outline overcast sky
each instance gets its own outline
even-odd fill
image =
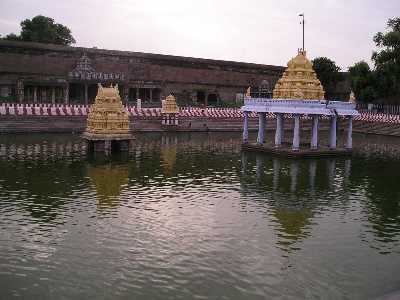
[[[78,46],[167,54],[205,58],[230,60],[275,65],[286,65],[287,61],[296,54],[297,48],[301,47],[301,29],[299,13],[304,12],[306,17],[306,49],[310,58],[321,56],[329,57],[345,70],[356,61],[365,60],[369,62],[374,46],[372,39],[376,32],[385,30],[388,18],[400,16],[400,0],[261,0],[109,0],[0,0],[0,34],[20,33],[19,23],[23,20],[40,14],[50,17],[70,28]]]

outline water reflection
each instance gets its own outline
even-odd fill
[[[28,290],[44,296],[43,291],[56,286],[58,293],[52,298],[79,298],[84,290],[85,298],[101,298],[104,284],[114,287],[105,298],[122,298],[126,295],[156,299],[167,294],[167,299],[210,298],[218,294],[223,299],[230,290],[229,299],[262,299],[269,295],[285,298],[308,298],[304,291],[310,288],[326,298],[341,298],[345,292],[351,298],[367,298],[389,290],[398,283],[393,276],[400,265],[400,196],[398,184],[399,161],[391,156],[377,158],[366,153],[349,158],[292,160],[239,151],[242,137],[238,134],[159,134],[139,135],[131,156],[87,157],[77,136],[38,136],[0,137],[0,248],[1,290],[10,289],[29,299]],[[50,278],[44,285],[40,278]]]
[[[364,230],[361,239],[373,248],[377,249],[382,253],[394,251],[399,251],[400,221],[399,205],[400,201],[400,188],[394,187],[396,175],[394,169],[400,167],[398,161],[390,168],[378,167],[377,162],[371,161],[367,162],[349,158],[339,159],[334,158],[294,160],[274,157],[244,152],[241,156],[241,168],[243,193],[247,194],[258,195],[258,198],[264,199],[266,208],[272,214],[279,225],[276,229],[280,244],[287,245],[283,249],[288,252],[301,248],[299,241],[310,235],[315,225],[314,216],[324,214],[324,212],[340,210],[346,215],[359,210],[363,211],[356,217],[363,219],[362,214],[365,213],[367,220],[362,223]],[[368,233],[372,233],[372,239],[367,237]],[[389,174],[393,174],[388,181],[386,178]]]
[[[121,193],[122,188],[128,183],[129,177],[129,169],[127,164],[122,164],[124,165],[109,163],[103,164],[89,164],[87,168],[87,174],[96,192],[98,201],[98,208],[110,208],[118,206],[119,202],[119,198]]]

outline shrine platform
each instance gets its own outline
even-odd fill
[[[249,151],[260,152],[278,156],[281,156],[293,158],[306,158],[310,157],[315,158],[322,157],[343,156],[347,156],[352,155],[352,149],[341,148],[331,149],[328,147],[320,147],[316,149],[311,149],[301,148],[298,150],[293,150],[290,146],[292,145],[282,145],[281,147],[277,147],[269,145],[263,145],[255,143],[242,143],[242,150]]]

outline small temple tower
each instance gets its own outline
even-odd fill
[[[100,84],[98,84],[98,92],[94,103],[91,107],[88,115],[86,131],[83,133],[82,138],[86,139],[88,143],[88,151],[103,152],[109,154],[113,151],[128,151],[131,143],[134,138],[130,131],[128,114],[122,104],[118,89],[118,85],[108,87],[104,87]]]
[[[161,113],[162,113],[162,126],[165,128],[176,128],[178,125],[178,116],[179,110],[175,97],[171,94],[163,101]]]

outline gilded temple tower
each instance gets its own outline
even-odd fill
[[[113,149],[118,150],[128,150],[130,142],[135,138],[131,135],[129,117],[127,112],[122,104],[118,89],[118,85],[108,87],[104,87],[100,84],[98,84],[98,92],[94,103],[90,108],[87,120],[87,127],[82,137],[88,141],[88,150],[97,152],[104,151],[109,154]]]

